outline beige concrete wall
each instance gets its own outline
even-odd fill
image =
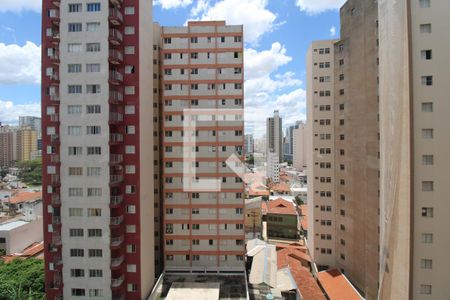
[[[376,299],[378,287],[378,247],[379,201],[378,197],[379,183],[378,175],[379,165],[378,155],[379,149],[378,133],[377,68],[378,49],[377,44],[377,18],[378,10],[377,3],[371,0],[348,0],[340,10],[341,22],[341,32],[340,41],[335,44],[334,94],[335,132],[335,194],[336,236],[335,240],[336,248],[336,264],[367,299]]]

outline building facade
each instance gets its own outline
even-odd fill
[[[266,123],[266,157],[269,157],[269,152],[276,152],[279,158],[279,162],[283,162],[283,140],[282,123],[282,119],[279,115],[279,111],[275,109],[273,117],[267,118]]]
[[[267,161],[267,177],[271,182],[275,183],[279,183],[280,181],[280,166],[279,157],[277,153],[273,152],[269,152],[268,154]]]
[[[255,148],[254,139],[252,134],[246,134],[244,137],[244,153],[245,155],[250,154],[254,155],[253,154],[255,150]]]
[[[37,137],[38,139],[38,132],[32,128],[22,127],[13,133],[16,135],[17,155],[17,161],[27,161],[31,160],[36,157],[36,153],[38,150]]]
[[[450,189],[448,182],[448,171],[450,164],[448,157],[450,134],[448,127],[448,118],[450,107],[448,100],[450,71],[448,67],[450,60],[447,54],[450,50],[447,13],[450,9],[450,3],[446,1],[423,0],[398,2],[389,0],[379,0],[380,75],[381,192],[380,203],[381,222],[380,263],[380,299],[448,299],[450,295],[447,272],[450,266],[447,256],[450,239],[448,232],[448,214],[450,206],[447,200]]]
[[[152,1],[148,0],[100,0],[92,2],[74,2],[66,0],[44,0],[43,5],[42,36],[42,94],[44,225],[46,294],[49,299],[70,299],[75,297],[113,299],[144,299],[149,295],[155,278],[154,265],[154,191],[153,146],[153,121],[148,116],[152,109],[153,84],[152,79]]]
[[[162,101],[162,168],[164,215],[164,250],[165,270],[170,271],[190,270],[223,272],[227,270],[242,271],[244,267],[243,256],[245,252],[244,243],[244,182],[234,169],[242,167],[244,138],[243,113],[243,26],[230,26],[221,21],[189,22],[187,27],[161,27]]]
[[[32,129],[33,130],[37,131],[38,136],[40,139],[41,133],[41,119],[40,117],[28,116],[19,116],[19,127],[28,127]]]
[[[306,127],[304,122],[298,121],[295,125],[293,131],[293,167],[298,171],[303,171],[306,166]]]

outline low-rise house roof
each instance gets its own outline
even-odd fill
[[[42,191],[36,192],[29,192],[21,191],[13,195],[6,201],[9,202],[11,204],[18,204],[26,202],[33,202],[38,200],[42,200]]]
[[[357,291],[344,275],[337,269],[332,269],[330,270],[322,271],[317,274],[318,279],[320,284],[328,296],[330,300],[359,300],[363,299]]]
[[[297,215],[297,211],[293,203],[280,198],[275,200],[269,201],[267,205],[269,214],[274,214],[293,215]]]

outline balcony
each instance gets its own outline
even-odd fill
[[[110,175],[110,185],[118,185],[122,183],[124,179],[124,176],[122,175]]]
[[[119,92],[114,90],[110,90],[109,95],[109,99],[110,103],[118,104],[119,102],[123,102],[123,94]]]
[[[53,163],[60,163],[60,156],[56,154],[51,154],[50,157],[50,162]]]
[[[116,49],[110,49],[109,52],[109,62],[112,64],[116,65],[120,65],[123,61],[123,53],[120,51]]]
[[[52,260],[54,265],[57,266],[62,264],[62,259],[60,255],[56,255],[52,258],[54,259]]]
[[[60,100],[59,94],[53,93],[55,94],[50,94],[49,97],[50,95],[50,100],[52,101],[59,102]]]
[[[59,144],[60,142],[59,135],[57,134],[54,134],[50,135],[50,140],[51,144]]]
[[[60,42],[60,35],[59,31],[55,30],[54,30],[51,28],[49,28],[46,35],[51,41],[51,42],[55,44],[59,44]]]
[[[109,143],[112,144],[118,144],[123,142],[123,135],[119,133],[112,133],[111,135],[110,133],[110,138]]]
[[[52,195],[51,200],[52,207],[53,206],[57,206],[61,205],[61,200],[59,195]]]
[[[53,187],[57,187],[60,186],[61,182],[60,181],[60,176],[58,175],[55,174],[51,175],[51,184]]]
[[[61,0],[53,0],[52,2],[55,7],[60,7],[60,4]]]
[[[123,122],[123,114],[115,112],[110,112],[109,117],[109,123],[112,124],[117,124]]]
[[[123,81],[123,74],[117,71],[110,71],[109,78],[109,82],[114,85],[120,85]]]
[[[120,205],[123,201],[123,196],[121,195],[115,195],[110,197],[110,206],[112,207],[116,207]]]
[[[59,27],[60,20],[59,9],[50,9],[48,12],[48,16],[50,20],[54,25],[58,25]]]
[[[51,83],[52,85],[59,84],[60,81],[58,72],[53,72],[50,76],[49,74],[49,78],[52,82]]]
[[[53,52],[48,55],[50,59],[50,61],[54,64],[58,64],[58,66],[60,62],[59,53],[58,51],[54,50]]]
[[[111,261],[111,268],[116,268],[120,266],[123,262],[124,261],[124,257],[123,255],[117,258],[112,258]]]
[[[122,224],[123,222],[123,215],[116,217],[111,217],[110,220],[110,225],[113,226],[117,226]]]
[[[116,278],[112,278],[111,283],[111,287],[113,288],[117,288],[121,286],[124,281],[124,276],[123,273],[120,277]]]
[[[121,293],[113,293],[112,296],[112,300],[125,300],[125,295]]]
[[[52,236],[52,244],[56,246],[60,246],[62,243],[61,239],[61,235],[58,233],[54,233]]]
[[[61,225],[61,217],[59,216],[53,216],[52,219],[52,224],[55,225]]]
[[[110,163],[113,164],[119,164],[123,162],[123,155],[121,154],[110,154]]]
[[[59,122],[59,115],[57,114],[54,114],[50,115],[50,122]]]
[[[111,237],[111,247],[116,247],[120,246],[123,242],[124,241],[124,237],[122,234],[121,236],[115,237]]]
[[[123,16],[121,12],[116,8],[110,8],[109,13],[109,20],[113,26],[114,25],[117,26],[122,24],[123,20]]]
[[[121,32],[119,30],[115,29],[110,29],[109,32],[109,42],[114,45],[119,45],[121,44],[123,40],[123,36]]]
[[[123,4],[123,0],[110,0],[110,3],[114,5],[119,7]]]

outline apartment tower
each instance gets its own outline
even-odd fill
[[[450,113],[449,93],[450,63],[450,33],[448,29],[448,13],[450,9],[450,2],[434,0],[417,0],[403,1],[379,0],[380,76],[381,171],[381,230],[380,299],[450,299],[450,292],[448,274],[450,263],[448,256],[450,237],[448,233],[450,206],[448,199],[450,192],[448,171],[450,167],[448,156],[450,149],[450,135],[448,117]]]
[[[111,299],[145,299],[150,292],[154,281],[154,202],[153,135],[153,123],[151,118],[153,89],[152,72],[152,0],[99,0],[93,1],[43,0],[42,40],[42,115],[43,137],[43,185],[45,210],[44,219],[46,299],[96,298]]]
[[[279,162],[283,162],[283,142],[282,123],[282,119],[279,115],[279,111],[275,109],[273,117],[267,118],[266,123],[266,158],[269,152],[274,152],[278,154],[279,158]]]
[[[377,3],[371,0],[349,0],[341,7],[341,36],[339,41],[327,41],[318,43],[328,43],[329,47],[313,44],[309,75],[308,96],[313,98],[308,110],[308,118],[312,125],[314,155],[309,174],[308,182],[312,187],[310,206],[314,216],[313,230],[310,236],[313,241],[310,251],[314,252],[314,259],[319,269],[339,268],[366,299],[376,299],[378,291],[379,203],[379,158],[379,135],[377,87],[378,38]],[[313,71],[321,70],[321,62],[324,70],[329,65],[329,74],[318,74]],[[324,149],[320,146],[323,141],[330,145]]]
[[[17,161],[28,161],[32,159],[33,155],[37,152],[38,148],[37,137],[38,139],[38,132],[30,127],[23,127],[13,132],[16,136],[16,141]]]
[[[244,267],[244,186],[239,173],[233,170],[242,167],[244,138],[243,113],[243,26],[229,26],[223,21],[209,21],[207,22],[189,22],[187,27],[161,27],[162,97],[161,101],[162,109],[162,146],[164,214],[164,255],[166,271],[183,271],[187,270],[205,272],[242,271]]]
[[[294,127],[293,134],[293,167],[298,171],[303,171],[306,166],[306,124],[302,121],[297,121]]]

